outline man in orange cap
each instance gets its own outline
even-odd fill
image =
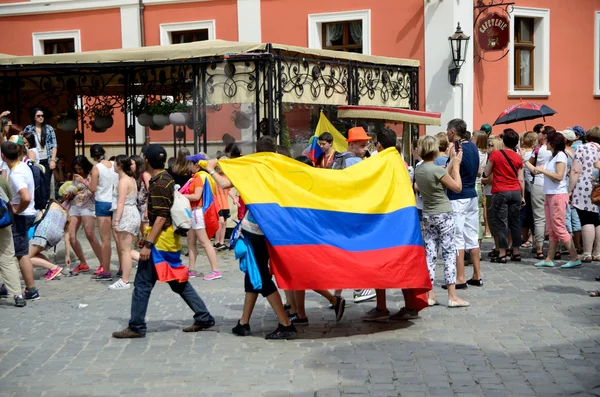
[[[344,169],[360,162],[363,158],[367,150],[367,146],[371,137],[367,135],[367,134],[363,127],[353,127],[348,132],[348,137],[346,141],[348,142],[348,151],[340,154],[336,154],[331,169]],[[376,297],[375,289],[364,289],[362,290],[354,290],[354,302],[357,303],[372,299]],[[337,290],[334,294],[336,296],[341,296],[341,290]]]
[[[367,135],[363,127],[353,127],[348,132],[348,137],[346,141],[348,142],[348,151],[337,155],[336,156],[332,165],[331,169],[343,169],[351,166],[361,161],[367,150],[368,141],[372,138]]]

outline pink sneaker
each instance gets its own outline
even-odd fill
[[[48,273],[44,276],[47,281],[48,279],[48,281],[53,279],[61,273],[63,268],[59,266],[57,266],[53,269],[48,271]]]
[[[204,277],[203,279],[208,281],[222,278],[221,272],[219,271],[212,271],[212,272],[205,276]]]
[[[102,273],[103,273],[103,267],[101,266],[94,271],[94,275],[96,275],[96,276]]]
[[[195,278],[197,276],[195,271],[191,270],[188,270],[188,277],[191,278]]]

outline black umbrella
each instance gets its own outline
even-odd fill
[[[522,102],[512,106],[503,111],[494,123],[494,125],[503,124],[508,124],[516,122],[536,119],[540,118],[544,118],[544,122],[546,116],[550,116],[558,113],[546,105],[541,105],[533,103],[528,103]]]

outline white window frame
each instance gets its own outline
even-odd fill
[[[600,97],[600,11],[596,11],[595,14],[594,44],[594,97]]]
[[[367,55],[371,55],[371,26],[370,22],[371,18],[371,12],[370,8],[365,10],[362,10],[335,12],[330,13],[312,14],[308,14],[308,47],[315,49],[322,49],[322,24],[327,23],[360,20],[362,21],[363,36],[362,43],[363,49],[362,54]]]
[[[70,30],[68,31],[35,32],[32,33],[33,51],[33,55],[44,55],[44,41],[49,40],[72,39],[74,40],[74,48],[75,52],[81,52],[81,47],[80,30]]]
[[[508,71],[509,85],[508,96],[517,98],[526,97],[549,97],[551,93],[550,90],[550,10],[538,8],[520,7],[515,6],[510,16],[511,20],[510,27],[510,35]],[[534,41],[535,45],[534,56],[534,90],[522,90],[516,89],[514,84],[515,74],[514,68],[515,64],[514,55],[516,53],[514,47],[514,39],[516,17],[534,18]]]
[[[216,40],[216,23],[214,19],[213,20],[195,21],[171,23],[160,24],[160,45],[171,45],[171,33],[174,32],[207,29],[208,31],[208,40]]]

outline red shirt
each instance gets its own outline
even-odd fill
[[[494,150],[488,159],[494,164],[492,173],[493,177],[492,182],[492,193],[507,191],[521,190],[517,175],[515,173],[505,157],[499,150]],[[502,150],[507,155],[516,171],[524,167],[522,160],[519,154],[518,154],[512,150]]]

